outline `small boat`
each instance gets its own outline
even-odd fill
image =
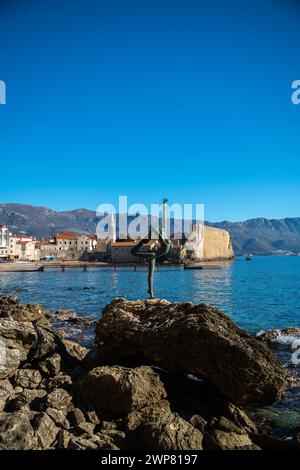
[[[251,261],[252,260],[252,256],[251,255],[247,255],[245,258],[246,261]]]
[[[192,270],[196,269],[201,270],[209,270],[222,269],[222,266],[220,265],[214,265],[216,264],[208,265],[209,264],[205,265],[198,264],[194,263],[196,264],[186,264],[184,265],[184,269],[188,269]]]

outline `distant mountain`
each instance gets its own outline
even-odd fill
[[[271,219],[261,218],[245,220],[244,222],[232,222],[226,221],[218,223],[211,223],[207,222],[207,224],[218,228],[222,228],[229,231],[232,237],[235,254],[246,254],[250,253],[255,255],[272,254],[284,252],[300,253],[300,218]]]
[[[225,221],[218,223],[214,223],[206,222],[207,225],[228,230],[233,240],[233,244],[236,255],[249,254],[260,255],[284,252],[300,253],[300,218],[272,219],[259,218],[249,220],[242,222],[233,222]],[[9,226],[12,232],[36,236],[38,238],[56,234],[63,231],[69,231],[77,233],[94,233],[99,219],[93,211],[85,209],[58,212],[44,207],[38,207],[20,204],[0,204],[0,224],[5,224]]]

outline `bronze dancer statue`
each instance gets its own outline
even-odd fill
[[[171,242],[167,239],[163,239],[162,235],[159,230],[158,232],[160,244],[160,247],[155,251],[151,249],[151,247],[149,251],[139,251],[142,246],[148,243],[151,239],[151,226],[150,226],[148,238],[147,239],[143,239],[134,247],[131,250],[131,254],[143,260],[148,262],[148,290],[149,298],[154,298],[153,289],[153,275],[155,270],[156,260],[157,259],[165,255],[169,252],[171,246]]]

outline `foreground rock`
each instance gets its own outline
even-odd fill
[[[118,356],[137,356],[146,358],[159,366],[175,373],[192,374],[212,382],[228,399],[240,404],[270,404],[281,397],[286,387],[286,373],[281,364],[266,346],[236,326],[225,314],[214,308],[203,304],[195,305],[188,303],[169,303],[163,300],[150,300],[133,302],[122,299],[116,299],[104,309],[102,317],[96,328],[96,344],[103,345],[108,352]]]
[[[128,437],[137,450],[149,450],[158,449],[163,451],[182,450],[202,450],[203,433],[183,419],[176,413],[172,413],[169,408],[168,404],[158,406],[150,406],[145,408],[140,411],[135,411],[128,415],[126,426]]]
[[[279,383],[285,382],[281,368],[267,348],[241,331],[220,312],[206,306],[193,306],[189,304],[169,304],[163,301],[143,302],[114,301],[104,312],[104,320],[98,324],[97,337],[98,347],[89,352],[77,343],[65,339],[47,321],[49,314],[40,306],[18,304],[16,297],[9,297],[0,302],[0,377],[0,450],[36,450],[55,449],[88,450],[157,450],[166,451],[187,450],[268,449],[283,446],[282,442],[262,433],[243,410],[223,395],[234,396],[235,403],[248,401],[250,397],[266,398],[267,378],[259,368],[269,360],[269,399],[279,393]],[[200,376],[200,370],[207,381],[187,376],[186,371]],[[239,374],[254,388],[251,396],[248,384],[240,384]],[[257,380],[262,380],[262,387],[247,374],[257,373]],[[294,446],[298,446],[299,436],[295,429]],[[74,315],[64,311],[61,321]],[[218,373],[225,384],[223,388],[217,379]],[[274,378],[275,371],[278,375],[277,382]],[[105,348],[101,343],[105,336]],[[154,365],[164,366],[165,370]],[[257,345],[257,352],[252,351]],[[250,371],[243,371],[243,366]],[[108,338],[115,342],[109,343]]]
[[[163,385],[160,380],[159,376],[149,367],[144,366],[132,369],[116,366],[109,367],[99,367],[94,369],[84,376],[77,382],[76,391],[80,398],[88,404],[92,405],[96,412],[101,413],[108,413],[112,415],[125,415],[136,409],[140,409],[150,404],[157,402],[166,397],[166,392]]]

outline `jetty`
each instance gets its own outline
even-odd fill
[[[41,271],[44,269],[43,268],[42,264],[38,263],[27,263],[23,262],[25,263],[0,263],[0,273],[9,272],[34,272]]]

